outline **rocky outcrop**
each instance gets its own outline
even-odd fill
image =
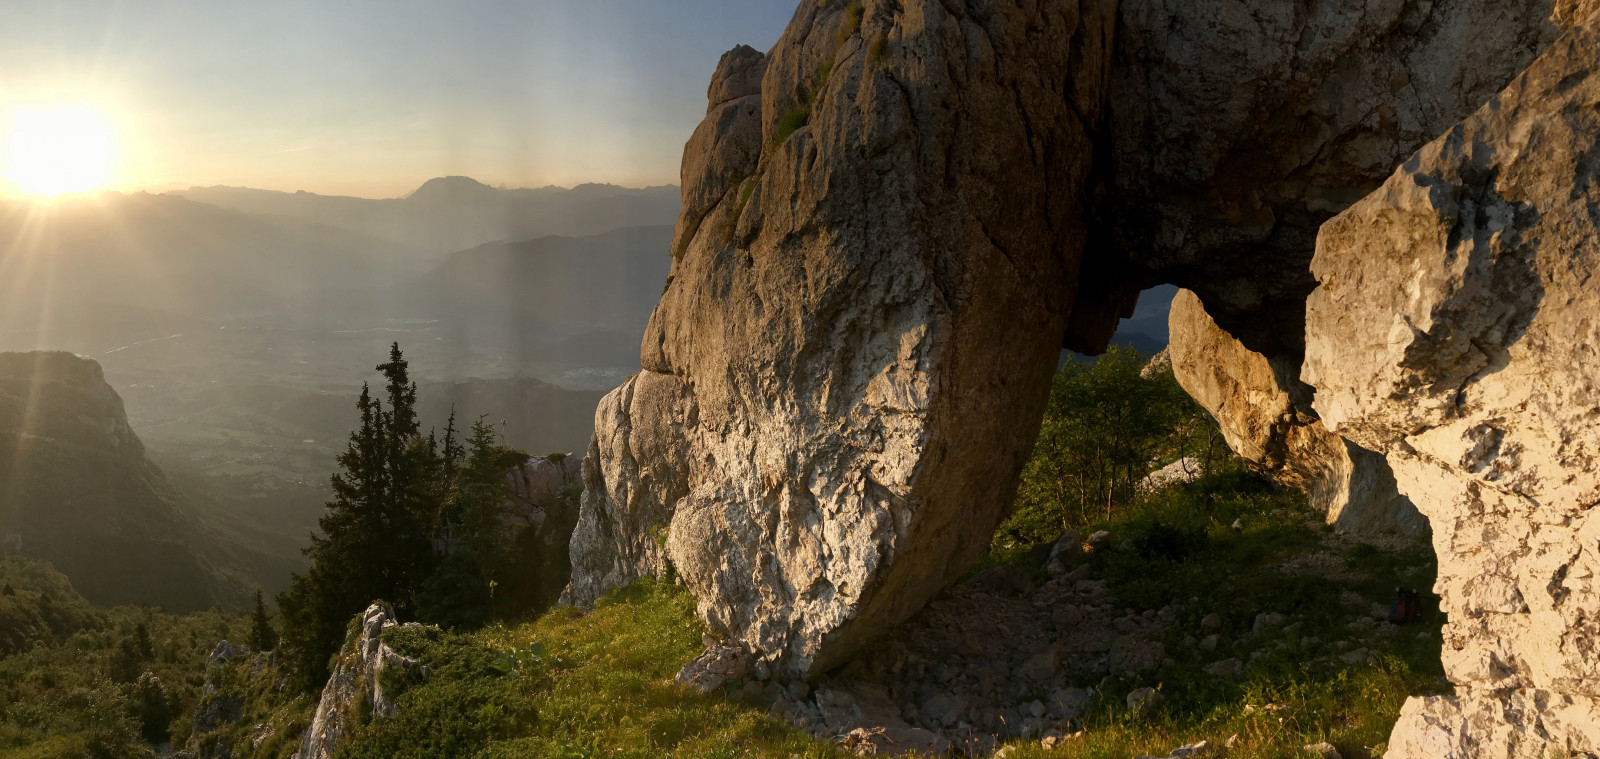
[[[1328,523],[1344,531],[1427,534],[1427,522],[1396,488],[1394,477],[1383,457],[1349,442],[1327,430],[1313,414],[1299,409],[1310,407],[1310,397],[1296,399],[1293,394],[1311,390],[1297,379],[1298,366],[1275,361],[1247,348],[1213,321],[1195,293],[1181,289],[1173,302],[1169,320],[1171,343],[1168,348],[1175,377],[1185,390],[1216,419],[1230,448],[1250,465],[1282,485],[1304,491],[1311,507],[1325,514]]]
[[[708,93],[709,112],[684,152],[684,206],[672,247],[673,271],[641,346],[642,369],[598,408],[567,600],[587,604],[607,588],[672,569],[699,599],[699,613],[715,632],[792,676],[816,676],[907,617],[973,562],[1010,506],[1023,459],[1032,444],[1060,347],[1098,353],[1140,289],[1166,279],[1202,293],[1223,327],[1283,367],[1296,367],[1315,227],[1378,185],[1397,162],[1509,82],[1556,34],[1549,1],[1417,0],[1339,5],[1223,0],[1065,3],[803,0],[784,36],[766,56],[743,47],[724,57]],[[1288,394],[1309,400],[1288,371]]]
[[[1085,289],[1098,293],[1168,281],[1197,292],[1218,323],[1252,350],[1299,365],[1305,299],[1315,284],[1308,269],[1319,224],[1379,186],[1402,160],[1488,100],[1533,60],[1559,31],[1551,19],[1551,0],[1396,0],[1354,3],[1284,2],[1280,0],[1122,0],[1119,14],[1108,109],[1099,133],[1106,157],[1099,163],[1093,264],[1110,279]]]
[[[530,458],[508,471],[506,478],[509,496],[508,514],[513,530],[532,532],[539,547],[537,558],[539,566],[526,568],[530,575],[537,577],[540,588],[538,603],[542,607],[555,600],[570,578],[569,546],[578,517],[582,483],[582,460],[570,454],[553,453],[546,456]]]
[[[394,703],[384,687],[384,672],[394,667],[404,673],[415,672],[426,678],[428,670],[414,659],[398,654],[381,640],[383,631],[397,624],[391,611],[374,603],[359,617],[359,626],[341,649],[328,681],[323,689],[310,726],[304,734],[294,759],[325,759],[332,756],[340,741],[358,726],[364,709],[376,717],[393,717]]]
[[[643,371],[602,402],[587,463],[583,515],[573,541],[572,601],[587,602],[605,588],[671,565],[700,600],[699,611],[714,630],[797,676],[827,669],[915,610],[974,562],[1013,499],[1017,472],[1031,446],[1073,303],[1092,150],[1089,129],[1100,113],[1113,20],[1108,7],[1067,14],[1003,5],[978,10],[940,2],[868,3],[858,17],[841,2],[806,0],[774,50],[759,60],[743,49],[725,58],[710,91],[737,98],[714,106],[684,156],[685,205],[672,276],[643,341]],[[735,83],[764,65],[759,95]]]
[[[1449,616],[1442,657],[1456,693],[1409,700],[1385,754],[1393,759],[1490,758],[1594,755],[1600,748],[1600,516],[1600,381],[1594,371],[1600,339],[1600,297],[1593,285],[1600,258],[1600,19],[1593,19],[1561,40],[1487,105],[1414,155],[1378,190],[1323,226],[1312,270],[1320,284],[1308,301],[1306,380],[1317,388],[1315,407],[1328,427],[1363,446],[1386,452],[1400,486],[1430,520],[1440,569],[1436,589]]]

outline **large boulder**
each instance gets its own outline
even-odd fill
[[[1456,693],[1409,700],[1388,746],[1391,759],[1522,758],[1600,754],[1600,477],[1600,291],[1593,285],[1600,268],[1600,17],[1569,33],[1487,105],[1410,158],[1381,188],[1323,226],[1312,269],[1320,285],[1308,301],[1306,380],[1317,388],[1315,406],[1331,429],[1370,449],[1386,452],[1399,484],[1431,522],[1440,567],[1436,588],[1449,615],[1442,656]]]
[[[743,93],[720,79],[765,66],[760,92],[715,105],[685,153],[685,204],[670,282],[646,333],[642,371],[602,402],[586,470],[583,512],[572,546],[574,575],[568,601],[589,602],[606,588],[671,566],[700,600],[699,611],[713,629],[798,677],[836,665],[884,629],[910,615],[972,564],[1013,501],[1018,473],[1032,444],[1073,303],[1085,227],[1082,215],[1114,19],[1109,6],[1072,9],[1013,4],[867,3],[861,18],[839,1],[805,0],[775,48],[760,63],[741,50],[724,59],[711,93]],[[744,115],[759,98],[759,119]],[[702,147],[707,132],[725,135]]]
[[[1212,321],[1196,294],[1181,289],[1173,302],[1169,318],[1171,341],[1168,352],[1176,379],[1195,400],[1216,418],[1228,446],[1251,466],[1282,485],[1304,491],[1311,507],[1325,514],[1328,523],[1343,531],[1427,534],[1427,522],[1396,488],[1395,480],[1384,457],[1349,442],[1326,429],[1314,415],[1300,409],[1310,407],[1309,396],[1297,403],[1294,394],[1311,389],[1297,379],[1299,366],[1272,360],[1246,347]]]
[[[707,625],[789,676],[812,676],[836,664],[917,609],[972,564],[1011,505],[1020,469],[1036,433],[1060,347],[1098,353],[1143,288],[1166,279],[1200,291],[1224,328],[1283,366],[1296,366],[1315,226],[1378,185],[1395,163],[1502,87],[1554,37],[1549,0],[1402,0],[1340,4],[1245,0],[1143,0],[1041,4],[1016,0],[803,0],[778,44],[765,56],[743,47],[725,56],[708,91],[708,114],[686,148],[672,274],[642,343],[642,370],[599,404],[566,600],[581,604],[638,577],[672,571],[694,592]]]

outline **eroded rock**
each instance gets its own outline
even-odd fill
[[[1600,586],[1600,518],[1593,505],[1600,501],[1600,381],[1594,371],[1600,339],[1600,294],[1592,284],[1600,265],[1600,115],[1600,30],[1592,20],[1569,33],[1482,109],[1418,152],[1378,190],[1324,226],[1312,267],[1320,285],[1308,302],[1306,381],[1317,387],[1316,408],[1330,428],[1368,448],[1386,451],[1397,481],[1431,522],[1440,571],[1435,587],[1449,616],[1442,655],[1455,695],[1410,699],[1389,743],[1388,756],[1407,759],[1536,757],[1600,752]]]
[[[1394,477],[1383,457],[1354,445],[1326,429],[1313,413],[1300,410],[1310,407],[1310,388],[1298,380],[1299,364],[1272,360],[1246,347],[1216,324],[1193,291],[1180,290],[1173,302],[1169,318],[1171,341],[1169,349],[1175,377],[1187,392],[1216,419],[1230,448],[1257,470],[1281,484],[1306,492],[1309,506],[1325,514],[1329,524],[1346,531],[1427,534],[1427,522],[1396,488]]]
[[[1086,268],[1105,272],[1106,283],[1093,282],[1095,292],[1115,292],[1117,284],[1168,281],[1198,292],[1218,324],[1255,351],[1299,365],[1305,297],[1315,284],[1308,269],[1319,224],[1378,187],[1407,156],[1475,110],[1521,72],[1557,34],[1561,2],[1517,0],[1397,0],[1357,3],[1311,3],[1276,0],[1130,0],[1120,3],[1109,109],[1103,129],[1108,159],[1098,168],[1106,187],[1097,194],[1095,256]]]
[[[395,652],[381,640],[383,631],[396,625],[392,611],[374,603],[361,615],[359,628],[341,649],[328,681],[323,689],[310,726],[303,736],[294,759],[325,759],[332,756],[340,741],[358,725],[359,711],[367,707],[376,717],[391,717],[395,711],[392,695],[385,692],[383,674],[389,668],[427,673],[418,661]]]
[[[713,629],[798,676],[829,668],[911,613],[972,564],[1013,499],[1017,474],[1031,446],[1073,303],[1092,150],[1088,122],[1098,118],[1113,19],[1108,8],[1069,13],[1007,4],[981,8],[923,0],[899,4],[867,3],[859,29],[848,30],[844,2],[806,0],[763,65],[741,52],[742,67],[765,65],[758,122],[722,113],[744,99],[716,107],[696,135],[721,131],[709,153],[693,141],[685,155],[685,202],[672,278],[643,341],[643,371],[602,402],[587,469],[582,521],[574,538],[571,601],[586,603],[606,588],[672,566],[700,600],[699,611]],[[725,60],[713,93],[736,66]]]
[[[587,604],[608,588],[671,569],[699,598],[699,613],[712,629],[788,675],[810,677],[838,664],[912,613],[970,566],[1011,504],[1022,461],[1032,444],[1060,347],[1099,352],[1141,288],[1166,279],[1200,290],[1229,330],[1273,360],[1299,365],[1301,302],[1314,283],[1307,270],[1316,225],[1379,184],[1397,162],[1501,87],[1556,35],[1549,1],[1417,0],[1338,5],[1226,0],[1051,4],[917,0],[864,2],[858,24],[842,0],[804,0],[778,43],[765,57],[743,48],[724,57],[709,91],[709,113],[686,149],[672,276],[640,347],[643,371],[605,399],[598,411],[567,601]]]

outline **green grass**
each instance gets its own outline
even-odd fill
[[[1354,623],[1401,586],[1427,589],[1434,579],[1431,553],[1423,542],[1392,551],[1336,539],[1317,524],[1299,495],[1278,490],[1236,471],[1163,492],[1085,529],[1108,529],[1113,542],[1083,559],[1121,605],[1136,610],[1173,607],[1174,618],[1159,635],[1173,662],[1143,676],[1123,675],[1092,684],[1097,700],[1080,722],[1085,734],[1048,753],[1034,740],[1017,741],[1010,757],[1124,758],[1156,754],[1202,739],[1219,744],[1238,734],[1231,758],[1297,757],[1305,744],[1327,740],[1349,757],[1382,746],[1406,696],[1449,690],[1441,674],[1438,601],[1424,591],[1424,622],[1383,634]],[[741,681],[707,697],[676,688],[671,679],[701,648],[702,627],[688,593],[668,583],[643,582],[608,596],[591,612],[560,608],[532,621],[460,634],[429,628],[394,628],[384,634],[391,645],[429,666],[431,677],[385,678],[398,707],[392,719],[369,718],[339,749],[339,757],[704,757],[841,757],[843,751],[768,716],[763,700],[745,697]],[[171,703],[167,731],[174,746],[227,744],[237,757],[289,757],[309,721],[316,699],[277,688],[284,673],[249,657],[207,671],[202,664],[217,638],[241,639],[247,620],[215,612],[178,617],[135,608],[101,611],[84,608],[55,574],[21,562],[0,573],[15,589],[8,602],[28,610],[12,614],[32,631],[27,645],[0,660],[0,757],[145,756],[137,676],[147,672],[161,680]],[[235,699],[242,717],[202,736],[193,734],[194,710],[218,699]],[[990,552],[976,569],[1012,563],[1045,578],[1039,546],[1016,545]],[[1158,686],[1166,700],[1147,717],[1129,713],[1122,704],[1128,690]],[[1343,560],[1346,576],[1334,578],[1281,567],[1314,554]],[[1185,638],[1200,635],[1200,619],[1214,612],[1221,618],[1221,647],[1201,655]],[[63,597],[53,614],[70,607],[70,624],[52,631],[33,608],[45,589]],[[1264,652],[1237,681],[1205,674],[1206,663]],[[1285,614],[1300,629],[1251,633],[1256,614],[1267,611]],[[1339,642],[1376,652],[1373,662],[1339,660]]]
[[[845,9],[845,20],[839,34],[838,42],[841,44],[859,31],[864,17],[864,5],[862,0],[854,0]]]
[[[385,636],[398,651],[419,657],[433,672],[428,682],[415,684],[397,698],[395,718],[372,721],[343,746],[338,755],[350,759],[369,757],[670,757],[801,756],[809,759],[843,755],[769,716],[763,706],[728,694],[698,697],[671,683],[678,670],[700,652],[703,627],[694,615],[692,597],[676,587],[646,581],[608,596],[591,613],[559,608],[535,622],[512,628],[496,627],[463,636],[416,628],[390,630]]]
[[[1392,552],[1332,537],[1317,521],[1298,493],[1276,490],[1245,473],[1233,472],[1168,490],[1086,530],[1109,529],[1113,543],[1087,557],[1095,578],[1103,579],[1120,605],[1136,611],[1173,606],[1177,615],[1162,638],[1172,664],[1144,677],[1123,676],[1098,684],[1101,696],[1083,722],[1085,735],[1052,752],[1042,752],[1036,740],[1017,742],[1016,759],[1040,756],[1083,758],[1165,755],[1173,748],[1204,739],[1218,745],[1237,733],[1240,741],[1229,757],[1304,757],[1301,746],[1326,740],[1348,757],[1383,746],[1407,696],[1450,691],[1440,663],[1440,628],[1444,621],[1437,598],[1424,590],[1432,586],[1435,563],[1424,540]],[[1372,603],[1387,605],[1398,585],[1423,590],[1424,619],[1384,635],[1357,621],[1370,615]],[[1318,554],[1345,559],[1347,577],[1326,577],[1314,571],[1284,571],[1285,562]],[[1122,696],[1138,686],[1157,686],[1166,700],[1152,715],[1143,718],[1126,711]],[[984,565],[1018,564],[1038,574],[1039,550],[1015,545],[984,558]],[[1221,645],[1214,654],[1201,654],[1185,637],[1203,637],[1199,621],[1213,612],[1221,618]],[[1232,657],[1247,661],[1255,651],[1265,652],[1237,681],[1205,674],[1205,664]],[[1257,613],[1280,612],[1300,628],[1251,633]],[[1375,663],[1340,661],[1340,641],[1375,652]],[[1344,592],[1361,596],[1357,605],[1345,604]],[[1270,713],[1258,708],[1270,704],[1283,707]]]
[[[774,132],[773,145],[782,145],[796,131],[809,123],[812,107],[811,102],[799,102],[790,107],[780,118]]]

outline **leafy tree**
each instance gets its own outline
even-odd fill
[[[251,617],[251,630],[247,643],[254,651],[269,651],[277,648],[278,634],[272,625],[265,608],[262,592],[258,589],[255,594],[255,607]]]

